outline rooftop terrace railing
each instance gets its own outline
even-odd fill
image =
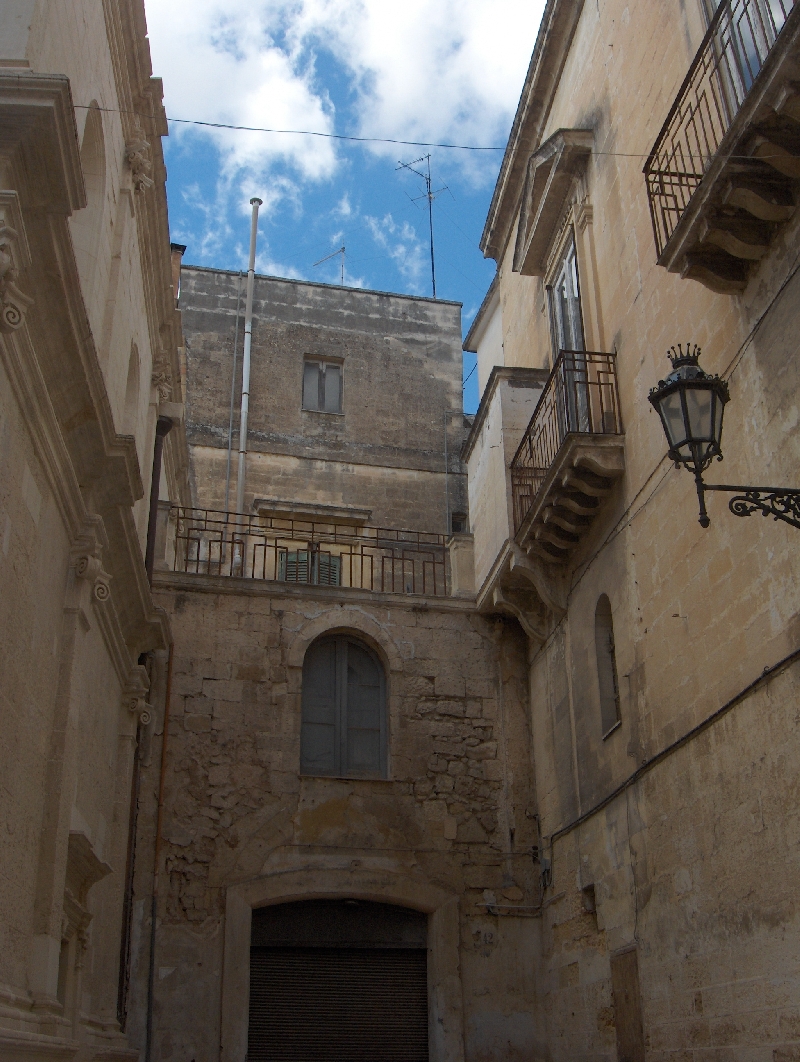
[[[525,433],[511,464],[511,474],[515,531],[519,529],[532,506],[565,439],[572,434],[622,434],[615,355],[606,353],[562,350],[546,383]]]
[[[446,539],[444,535],[406,530],[260,515],[240,515],[226,512],[173,506],[169,516],[174,525],[173,571],[309,586],[347,587],[379,593],[437,596],[447,595]]]
[[[718,7],[644,168],[656,245],[660,257],[751,89],[795,4],[793,0],[723,0]]]

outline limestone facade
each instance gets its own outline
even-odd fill
[[[132,2],[51,4],[34,0],[11,0],[0,7],[0,577],[1,736],[0,925],[0,1056],[4,1059],[135,1059],[122,1032],[124,1001],[119,975],[124,932],[132,773],[137,740],[148,728],[153,652],[169,643],[169,620],[152,600],[144,563],[157,417],[180,424],[182,393],[178,354],[182,336],[172,285],[161,138],[166,132],[159,80],[151,78],[143,4]],[[174,426],[164,450],[163,497],[187,499],[187,451],[180,427]]]
[[[257,275],[254,289],[250,400],[245,508],[249,513],[271,501],[366,510],[368,523],[448,534],[453,513],[466,516],[466,478],[459,457],[465,431],[462,411],[460,304]],[[228,272],[184,266],[181,271],[181,304],[187,337],[187,429],[192,458],[193,504],[212,509],[235,508],[246,277]],[[304,392],[304,366],[325,363],[337,370],[340,392],[335,410],[317,410]],[[228,445],[232,437],[232,458],[228,474]]]
[[[694,481],[667,461],[664,434],[646,395],[670,369],[665,353],[675,343],[701,345],[701,364],[731,386],[722,443],[725,460],[705,473],[708,483],[798,486],[797,375],[798,223],[795,215],[761,232],[758,252],[715,233],[741,233],[752,217],[722,202],[722,183],[779,181],[765,164],[742,161],[763,129],[790,129],[783,102],[797,63],[799,10],[772,4],[769,58],[708,165],[708,175],[659,260],[642,169],[703,42],[711,13],[702,2],[548,2],[481,243],[497,264],[496,297],[487,300],[471,335],[478,354],[500,328],[504,368],[489,382],[467,447],[478,606],[483,613],[516,616],[529,635],[532,748],[544,848],[537,1059],[790,1059],[800,1052],[798,966],[800,915],[792,882],[795,871],[798,647],[798,531],[773,519],[737,518],[727,509],[728,494],[709,494],[710,528],[698,526]],[[505,400],[510,373],[563,372],[554,360],[569,344],[554,304],[571,246],[577,271],[582,347],[614,358],[619,400],[617,423],[576,424],[516,516],[511,498],[515,454],[526,432]],[[766,26],[767,4],[722,4],[704,55],[744,55],[724,37],[729,21]],[[610,603],[616,671],[616,718],[605,715],[598,615]],[[487,466],[499,441],[506,447],[506,517],[497,505],[479,519]],[[594,500],[571,518],[561,500],[587,498]]]

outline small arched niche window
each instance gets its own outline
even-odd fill
[[[386,687],[384,670],[374,651],[355,638],[345,634],[322,637],[312,644],[306,653],[303,666],[301,753],[301,774],[381,778],[387,776],[386,735]]]
[[[598,679],[600,696],[601,720],[602,731],[604,736],[614,729],[620,719],[620,702],[611,606],[608,596],[604,594],[598,599],[595,615],[595,641]]]
[[[132,343],[129,361],[122,421],[122,433],[124,434],[136,436],[139,411],[140,389],[140,372],[138,348],[135,343]]]
[[[71,230],[80,277],[85,289],[93,279],[102,227],[102,221],[105,199],[106,161],[102,114],[96,101],[92,101],[88,109],[81,147],[80,156],[87,198],[87,206],[74,214],[71,220]]]

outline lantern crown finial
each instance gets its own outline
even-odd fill
[[[693,347],[688,341],[685,346],[679,343],[672,346],[667,353],[667,355],[672,364],[674,370],[685,365],[692,365],[697,366],[701,352],[701,348],[695,343]]]

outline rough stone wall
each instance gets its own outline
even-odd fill
[[[319,895],[343,858],[354,866],[371,858],[400,878],[420,875],[455,898],[460,910],[460,964],[468,1060],[527,1059],[535,1031],[534,944],[538,928],[530,918],[497,916],[486,909],[486,889],[493,903],[530,908],[538,901],[538,875],[533,856],[538,840],[531,773],[524,641],[514,624],[478,617],[467,602],[401,599],[311,588],[281,591],[264,585],[243,593],[234,580],[161,575],[157,595],[173,621],[175,648],[164,828],[164,864],[157,944],[154,1060],[210,1062],[218,1058],[223,919],[229,889],[260,879],[279,880],[286,867],[307,864],[300,895]],[[300,776],[301,644],[327,630],[350,630],[373,645],[387,665],[390,779],[374,781]],[[148,893],[159,760],[154,747],[152,765],[143,772],[137,851],[137,899],[144,914]],[[141,1001],[146,987],[146,918],[134,964],[135,998]],[[143,1038],[140,1019],[134,1042]]]
[[[451,512],[466,512],[466,485],[458,456],[463,439],[460,304],[258,276],[255,281],[246,496],[247,507],[256,498],[300,499],[373,510],[372,524],[442,532],[445,528],[447,487]],[[224,508],[233,354],[239,308],[237,371],[234,386],[234,452],[228,503],[236,499],[236,456],[240,405],[245,279],[229,272],[182,267],[181,298],[187,357],[187,433],[192,448],[194,500],[200,506]],[[334,358],[342,362],[342,414],[333,414],[302,409],[303,357]],[[449,475],[445,478],[445,430],[447,442]]]

